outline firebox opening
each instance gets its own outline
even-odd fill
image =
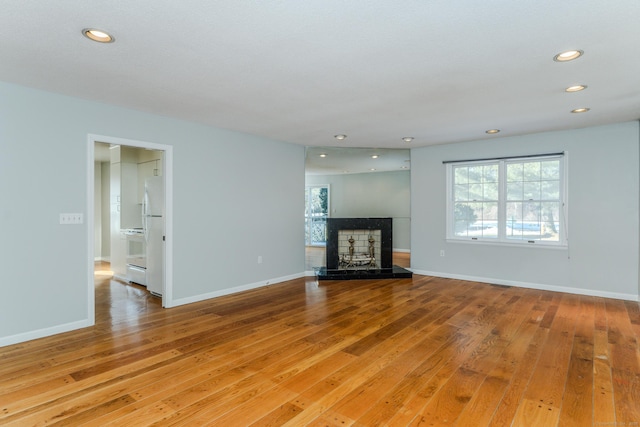
[[[339,268],[344,269],[363,269],[378,268],[378,260],[381,255],[381,230],[366,230],[362,229],[356,230],[343,229],[338,231],[338,244]]]

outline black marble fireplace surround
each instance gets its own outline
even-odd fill
[[[392,234],[392,218],[327,218],[326,267],[316,269],[316,275],[319,280],[377,279],[392,278],[412,278],[412,273],[405,269],[393,265]],[[376,254],[376,261],[379,268],[347,270],[339,268],[338,234],[340,230],[381,230],[380,254]]]

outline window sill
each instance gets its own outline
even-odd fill
[[[528,248],[556,250],[569,250],[568,244],[547,244],[538,242],[534,243],[513,243],[502,241],[496,241],[494,242],[486,240],[457,239],[452,238],[447,238],[446,243],[478,245],[508,247]]]

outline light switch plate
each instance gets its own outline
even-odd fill
[[[60,224],[63,225],[67,225],[82,224],[83,222],[83,214],[81,213],[61,213],[60,216]]]

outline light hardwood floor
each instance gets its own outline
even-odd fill
[[[119,283],[106,276],[97,276],[97,326],[0,349],[0,425],[230,426],[377,426],[437,425],[486,426],[634,426],[640,422],[640,314],[639,303],[419,276],[412,279],[314,282],[310,277],[167,310],[141,287]]]

